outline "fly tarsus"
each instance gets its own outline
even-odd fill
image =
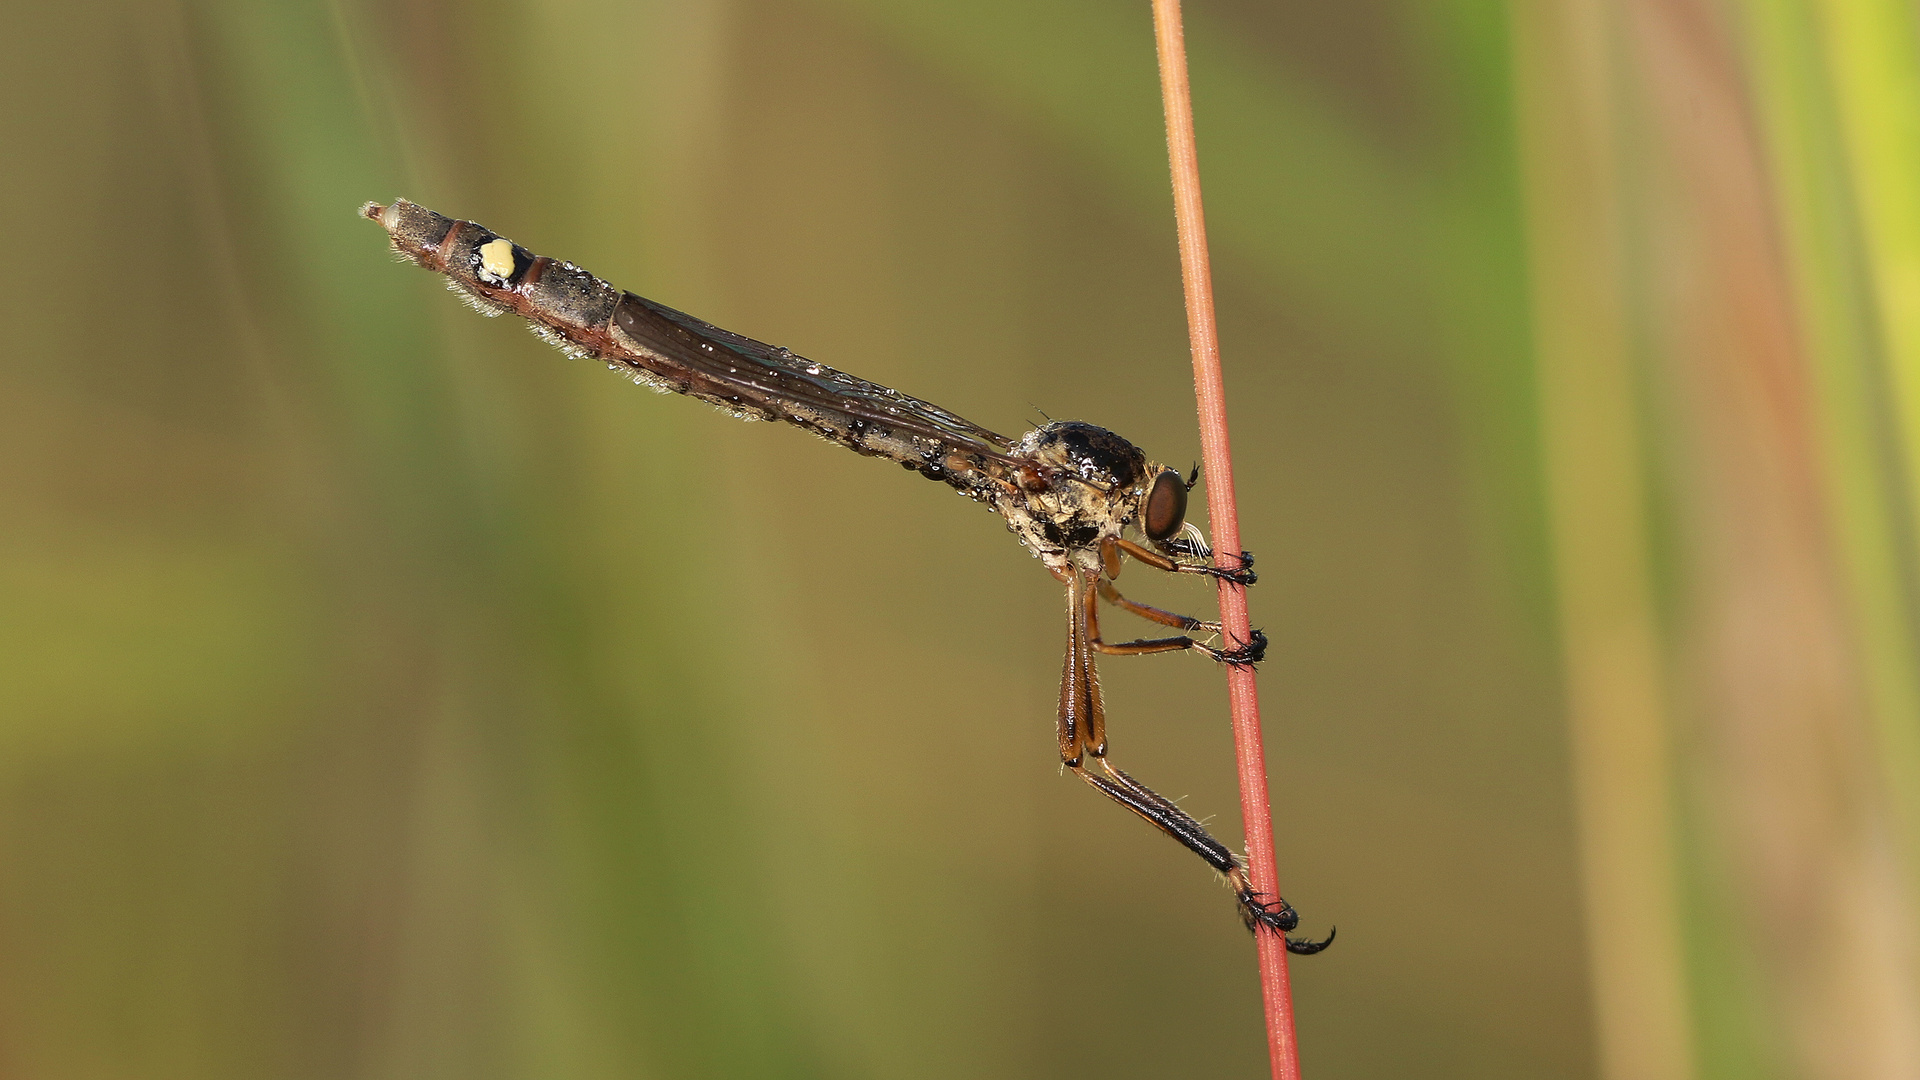
[[[1212,559],[1214,549],[1196,536],[1181,535],[1160,543],[1162,549],[1178,557],[1202,560]],[[1239,557],[1243,566],[1252,566],[1254,556],[1242,550]]]
[[[1253,569],[1254,557],[1250,552],[1242,551],[1239,555],[1239,567],[1225,567],[1207,566],[1199,568],[1199,572],[1243,587],[1255,584],[1258,579]]]
[[[1317,941],[1285,936],[1299,925],[1298,913],[1282,897],[1269,901],[1263,895],[1246,886],[1237,893],[1243,919],[1249,930],[1257,934],[1263,930],[1279,934],[1283,937],[1288,952],[1297,955],[1313,955],[1325,950],[1334,940],[1337,930],[1331,930],[1326,938]]]
[[[1214,550],[1194,536],[1181,535],[1160,543],[1159,548],[1178,559],[1204,561],[1213,558]],[[1251,584],[1254,576],[1250,573],[1255,561],[1253,554],[1242,550],[1238,555],[1239,567],[1235,569],[1206,568],[1203,572],[1209,572],[1233,581],[1231,575],[1237,572],[1247,572],[1248,579],[1240,584]]]
[[[1237,894],[1242,916],[1249,930],[1257,932],[1261,929],[1284,933],[1294,930],[1298,925],[1299,920],[1297,912],[1283,897],[1270,901],[1249,886],[1243,886]]]
[[[1249,667],[1264,661],[1268,640],[1261,630],[1253,628],[1250,632],[1250,640],[1246,642],[1227,649],[1218,649],[1202,646],[1216,661],[1238,667]]]

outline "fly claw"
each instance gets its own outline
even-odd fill
[[[1330,928],[1328,935],[1319,941],[1289,937],[1285,938],[1287,951],[1292,954],[1305,956],[1316,954],[1323,951],[1333,943],[1337,932],[1337,928]]]

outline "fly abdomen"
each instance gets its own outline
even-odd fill
[[[576,266],[533,254],[473,222],[452,219],[402,199],[384,207],[369,202],[361,212],[387,229],[396,251],[423,267],[440,273],[488,313],[512,312],[560,334],[562,346],[578,352],[596,352],[585,339],[603,329],[613,313],[619,294],[610,285]]]
[[[574,265],[538,257],[518,288],[543,322],[558,328],[582,331],[596,330],[607,325],[618,301],[618,293],[612,286]]]
[[[445,265],[438,258],[439,250],[455,224],[454,220],[403,199],[398,199],[386,207],[370,201],[361,208],[361,215],[379,223],[389,234],[394,250],[427,269],[441,271]]]
[[[1012,441],[923,401],[814,362],[792,352],[726,330],[611,285],[572,264],[538,256],[473,222],[449,218],[404,199],[385,205],[366,203],[360,213],[383,226],[400,256],[445,277],[451,286],[486,314],[509,312],[527,319],[537,334],[572,355],[597,358],[643,385],[696,398],[741,418],[786,421],[864,455],[888,459],[989,503],[1018,475],[1039,477],[1040,466],[1028,454],[1013,455]]]

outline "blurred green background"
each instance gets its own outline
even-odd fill
[[[1059,589],[990,517],[941,488],[798,433],[646,393],[453,302],[430,274],[393,264],[358,204],[404,195],[680,308],[1015,432],[1046,415],[1097,421],[1174,464],[1198,458],[1148,9],[1112,0],[713,0],[709,2],[12,1],[0,37],[0,296],[0,1077],[1253,1077],[1266,1067],[1250,942],[1226,895],[1186,853],[1059,773],[1050,726],[1062,641]],[[1920,1064],[1920,15],[1896,0],[1192,0],[1187,19],[1246,538],[1261,559],[1254,617],[1274,641],[1263,681],[1283,884],[1315,936],[1338,923],[1339,945],[1292,968],[1309,1077],[1915,1077]],[[1224,686],[1209,663],[1167,656],[1106,664],[1115,760],[1239,837]],[[1141,599],[1201,612],[1205,587],[1140,580]]]

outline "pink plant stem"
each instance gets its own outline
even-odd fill
[[[1179,0],[1152,0],[1175,203],[1177,231],[1190,336],[1215,565],[1237,567],[1240,544],[1222,374],[1194,134],[1193,116]],[[1269,899],[1279,895],[1255,675],[1251,666],[1227,666],[1231,718],[1235,739],[1249,875],[1253,888]],[[1273,1075],[1278,1080],[1296,1080],[1300,1075],[1284,937],[1263,929],[1255,933]],[[1250,622],[1245,589],[1222,581],[1219,588],[1221,622],[1230,643],[1250,641]]]

